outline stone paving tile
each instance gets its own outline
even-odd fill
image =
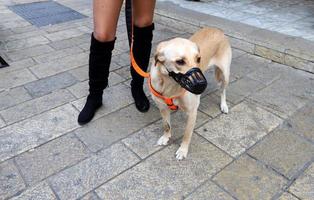
[[[313,98],[314,94],[314,76],[308,73],[296,70],[290,70],[281,74],[281,78],[276,81],[269,86],[265,88],[254,94],[249,98],[255,102],[265,107],[265,109],[269,110],[284,118],[286,118],[302,107],[308,102],[310,98]],[[277,66],[278,64],[273,63]]]
[[[21,69],[25,69],[29,67],[37,64],[33,59],[29,58],[28,58],[26,59],[25,59],[13,62],[9,62],[7,63],[11,66],[9,67],[3,68],[1,69],[1,73],[9,72]]]
[[[68,87],[78,82],[77,81],[71,74],[70,74],[66,72],[65,73],[61,73],[54,76],[49,77],[32,82],[25,85],[24,86],[32,97],[39,97],[50,93],[56,90]]]
[[[232,48],[232,59],[234,59],[242,56],[248,53],[246,53],[246,52],[239,49]]]
[[[256,81],[247,77],[244,77],[232,83],[228,86],[226,94],[228,101],[232,102],[233,104],[237,104],[243,100],[248,96],[261,89],[265,87],[266,86],[262,83],[258,81]],[[220,95],[220,91],[214,93],[217,95]]]
[[[46,95],[39,98],[33,99],[29,101],[22,103],[8,109],[1,111],[0,110],[0,114],[7,123],[7,124],[11,124],[18,121],[31,117],[35,115],[54,108],[67,103],[68,102],[73,101],[75,98],[71,93],[65,90],[59,90]]]
[[[256,70],[257,69],[266,67],[270,62],[271,61],[258,57],[247,54],[235,59],[233,59],[230,69],[231,71],[230,73],[231,77],[235,77],[237,79],[241,78],[246,75]]]
[[[160,115],[158,111],[155,107],[151,107],[148,113],[143,114],[137,111],[134,105],[130,105],[122,109],[117,112],[112,113],[104,117],[92,122],[87,125],[76,130],[75,133],[88,147],[91,151],[95,152],[103,148],[108,146],[113,143],[144,127],[160,118]]]
[[[71,47],[67,48],[59,50],[46,54],[45,54],[38,56],[32,58],[38,63],[46,63],[54,61],[57,63],[58,63],[57,60],[71,55],[75,55],[79,54],[83,52],[83,50],[78,47]]]
[[[11,35],[15,33],[11,30],[7,29],[5,30],[0,30],[0,37],[3,38],[8,37],[6,36]]]
[[[261,165],[251,158],[245,155],[244,155],[228,166],[214,177],[214,181],[224,188],[234,196],[239,199],[243,200],[250,199],[250,200],[257,199],[270,199],[275,196],[278,191],[284,187],[287,182],[287,180],[282,177],[278,175],[274,172]]]
[[[279,128],[249,151],[249,154],[271,166],[277,171],[282,174],[287,178],[291,179],[297,175],[304,167],[307,163],[314,159],[314,144],[313,144],[286,130]]]
[[[273,48],[266,47],[258,45],[255,46],[254,54],[255,54],[262,57],[266,58],[278,63],[284,63],[285,61],[285,53],[284,53],[281,51],[274,50]]]
[[[199,110],[205,113],[213,118],[217,117],[218,115],[222,113],[220,109],[220,96],[218,96],[214,94],[209,94],[211,95],[207,95],[201,98],[201,102],[199,106]],[[229,109],[233,107],[233,104],[228,101],[227,102]],[[227,101],[229,96],[228,93],[227,91],[227,93]]]
[[[234,21],[243,21],[247,19],[248,18],[256,16],[256,15],[249,13],[240,11],[237,9],[236,8],[234,9],[224,8],[226,9],[221,9],[218,11],[217,9],[217,12],[213,12],[211,15],[227,19]]]
[[[82,81],[88,80],[88,65],[86,65],[84,66],[78,67],[68,71],[71,75],[75,77],[77,80]]]
[[[115,42],[114,51],[121,52],[125,52],[129,51],[129,48],[128,41],[124,40],[121,40],[121,38],[118,38],[120,39]],[[124,34],[126,34],[125,32]]]
[[[217,82],[214,77],[215,77],[214,73],[214,68],[212,68],[210,69],[204,73],[205,78],[206,76],[207,82],[207,86],[205,90],[202,94],[202,96],[208,95],[209,94],[217,90],[218,88],[219,90],[219,86]]]
[[[235,106],[231,109],[229,114],[220,116],[208,122],[204,125],[196,130],[197,134],[198,133],[231,155],[235,157],[239,155],[245,151],[245,150],[253,145],[260,139],[271,131],[280,124],[282,120],[274,115],[254,105],[244,102]]]
[[[17,168],[14,165],[12,161],[7,161],[0,164],[0,195],[1,199],[6,199],[14,195],[24,189],[25,187],[24,183],[22,178],[18,172]]]
[[[284,194],[283,192],[283,196],[282,194],[278,200],[300,200],[298,198],[287,192],[285,192]]]
[[[84,53],[80,53],[80,54],[71,55],[48,62],[39,64],[29,68],[37,77],[42,78],[54,75],[71,69],[88,64],[88,54]]]
[[[259,81],[265,85],[269,85],[270,84],[281,77],[281,74],[286,72],[288,70],[286,66],[272,65],[270,66],[268,65],[261,68],[259,68],[255,71],[246,75],[250,78]]]
[[[139,161],[137,157],[132,153],[123,145],[118,143],[108,148],[101,151],[95,155],[83,161],[72,167],[65,170],[48,179],[52,187],[57,194],[61,200],[69,200],[78,198],[82,196],[94,188],[95,188],[127,169]]]
[[[12,89],[1,91],[0,94],[0,110],[2,110],[15,105],[19,104],[32,98],[24,87],[17,87]]]
[[[89,51],[90,49],[90,43],[81,43],[83,44],[79,44],[78,47],[81,49],[85,51]],[[114,53],[115,49],[114,49],[112,53],[114,56],[115,54]]]
[[[123,77],[123,78],[127,80],[132,78],[131,75],[130,71],[130,67],[128,66],[124,67],[123,67],[117,70],[115,70],[115,74],[116,73]]]
[[[245,19],[242,22],[246,24],[258,27],[263,29],[267,29],[271,27],[277,27],[287,22],[281,19],[269,17],[264,15],[259,15],[261,16],[256,16]]]
[[[47,38],[51,41],[58,41],[73,38],[71,37],[76,37],[84,34],[85,33],[81,31],[76,28],[68,28],[70,29],[62,30],[55,32],[44,35]]]
[[[6,125],[4,121],[3,122],[2,118],[0,118],[0,128],[4,127]]]
[[[32,185],[46,178],[51,175],[60,171],[66,167],[70,166],[87,157],[89,154],[82,143],[72,134],[70,134],[58,138],[41,146],[36,148],[35,150],[26,152],[15,157],[15,161],[21,172],[27,184]]]
[[[49,186],[46,182],[42,182],[38,184],[30,188],[29,188],[17,196],[11,199],[12,200],[57,200],[57,199],[53,193]]]
[[[187,200],[198,199],[217,200],[234,200],[234,198],[220,188],[212,182],[210,181],[209,181],[203,185],[186,198]]]
[[[11,31],[14,33],[18,34],[30,32],[35,31],[41,31],[40,29],[35,26],[31,25],[29,26],[21,27],[12,29]]]
[[[37,80],[37,78],[27,69],[23,69],[19,70],[16,70],[16,71],[0,73],[0,78],[1,76],[0,83],[0,90],[5,89],[13,88],[19,86],[20,86],[29,82]]]
[[[128,52],[120,54],[116,56],[114,56],[112,57],[112,61],[118,64],[118,66],[120,66],[119,68],[130,65],[130,61],[129,54]],[[109,67],[113,70],[118,69],[118,68],[113,68],[113,66]]]
[[[284,58],[284,63],[290,66],[294,66],[299,69],[314,73],[314,62],[311,62],[307,60],[302,59],[292,56],[288,54],[286,54]],[[314,39],[313,40],[314,42]]]
[[[31,25],[30,23],[24,20],[16,20],[12,21],[2,22],[1,25],[0,29],[3,30],[7,29],[11,29],[23,27]]]
[[[5,51],[9,51],[21,49],[32,47],[39,45],[43,45],[49,43],[49,40],[46,38],[42,36],[33,36],[35,37],[31,37],[24,39],[14,40],[12,41],[4,42],[3,45],[0,45],[1,48],[7,50]]]
[[[287,122],[287,125],[290,131],[292,130],[295,133],[303,136],[313,141],[314,143],[314,123],[313,125],[314,117],[314,103],[313,101],[308,104],[295,113]]]
[[[314,165],[312,162],[312,164],[304,173],[304,174],[299,177],[293,184],[289,189],[289,193],[290,192],[295,195],[301,199],[309,199],[309,200],[314,198],[314,194],[313,190],[314,186]]]
[[[78,98],[81,98],[88,95],[89,93],[89,88],[88,81],[89,83],[88,79],[87,81],[80,82],[68,88],[71,92],[73,94]],[[109,86],[111,87],[120,83],[124,81],[125,79],[116,73],[115,72],[111,72],[109,78],[108,83],[109,81]]]
[[[82,20],[72,20],[70,21],[57,24],[55,24],[52,26],[47,26],[41,27],[41,29],[46,31],[46,32],[50,34],[55,33],[59,33],[61,31],[65,31],[70,29],[72,31],[67,31],[69,32],[74,31],[71,29],[75,29],[79,27],[81,25],[75,22],[80,21],[82,24],[84,20],[85,19],[80,19]]]
[[[6,53],[8,56],[12,61],[16,61],[31,57],[39,56],[40,55],[49,53],[54,51],[54,49],[47,45],[41,45],[39,46],[31,47],[24,49],[11,51]]]
[[[178,145],[173,145],[169,146],[155,154],[131,169],[127,171],[95,190],[100,197],[100,198],[117,199],[180,199],[185,196],[199,185],[209,178],[224,166],[231,162],[231,158],[221,151],[200,137],[195,137],[191,143],[189,155],[187,159],[179,162],[176,160],[175,155]]]
[[[88,194],[81,198],[79,199],[82,200],[101,200],[95,192],[94,191],[89,193]]]
[[[36,28],[32,30],[30,30],[30,27],[35,27],[33,26],[26,26],[24,27],[23,27],[11,29],[14,33],[16,30],[16,33],[14,34],[6,35],[6,38],[5,36],[4,41],[12,41],[24,39],[36,36],[41,36],[47,32],[44,31]]]
[[[178,36],[184,32],[180,31],[179,31],[175,29],[163,26],[161,26],[160,29],[156,29],[154,32],[153,43],[159,43],[159,42],[171,39],[175,37],[181,37],[183,36]],[[156,27],[160,25],[156,24]]]
[[[124,107],[133,103],[134,101],[129,88],[123,84],[119,84],[111,87],[109,87],[104,91],[103,98],[103,105],[96,113],[93,119],[97,119],[103,116],[118,110]],[[79,110],[82,110],[85,104],[86,100],[86,98],[85,97],[71,103]]]
[[[50,46],[57,50],[73,47],[83,43],[90,43],[91,34],[84,34],[79,36],[73,37],[69,39],[61,40],[52,42],[48,45]]]
[[[162,136],[163,132],[162,120],[160,120],[148,126],[133,134],[122,140],[123,143],[127,146],[140,157],[143,159],[154,153],[164,147],[156,145],[158,140]],[[171,116],[172,136],[169,142],[170,143],[179,138],[182,137],[185,129],[186,121],[186,117],[185,113],[178,111],[179,112],[172,113]],[[195,127],[199,127],[202,124],[207,120],[209,120],[209,117],[202,113],[198,111],[197,119]]]
[[[76,120],[78,113],[70,104],[65,105],[41,114],[6,127],[0,129],[0,161],[2,161],[17,155],[18,154],[31,149],[50,140],[60,136],[68,132],[73,130],[78,127]]]
[[[247,52],[251,54],[254,54],[255,49],[255,45],[244,40],[239,39],[237,38],[229,37],[229,41],[230,41],[232,47],[235,47],[243,51]],[[237,58],[238,57],[233,57],[233,59]],[[248,53],[247,55],[249,55]],[[232,66],[232,63],[231,64]]]

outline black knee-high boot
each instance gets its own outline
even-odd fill
[[[89,94],[85,105],[78,117],[78,123],[83,124],[88,123],[93,117],[98,108],[100,108],[102,104],[102,100],[103,90],[107,87],[108,83],[109,71],[112,53],[114,46],[115,40],[107,42],[101,42],[95,39],[92,33],[91,42],[89,58]]]
[[[133,50],[134,58],[138,65],[146,72],[149,64],[149,62],[152,44],[153,32],[154,28],[154,24],[151,25],[146,27],[140,27],[134,26],[133,29],[133,34],[134,38],[133,45]],[[137,74],[135,70],[131,66],[131,76],[132,74],[131,89],[132,95],[134,99],[136,107],[140,112],[146,112],[148,111],[150,106],[149,101],[146,96],[143,90],[143,86],[144,78]]]

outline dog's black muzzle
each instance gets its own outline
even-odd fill
[[[170,76],[178,83],[180,84],[180,86],[192,93],[197,95],[203,93],[205,90],[207,86],[207,81],[205,77],[199,68],[195,67],[193,68],[192,68],[184,74],[180,73],[176,73],[172,71],[170,73],[168,70]]]

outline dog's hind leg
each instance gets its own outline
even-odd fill
[[[215,75],[216,79],[221,85],[221,99],[220,108],[223,113],[228,113],[228,107],[226,101],[226,88],[228,84],[228,79],[227,81],[223,73],[220,69],[221,68],[216,67],[215,71]]]
[[[167,109],[161,109],[160,112],[162,117],[164,133],[163,136],[161,136],[157,142],[158,145],[167,145],[168,142],[171,136],[171,132],[170,117],[170,110],[166,108]]]
[[[224,113],[228,113],[229,110],[227,105],[226,98],[226,89],[229,83],[230,69],[231,59],[232,53],[231,55],[231,50],[232,49],[228,48],[225,54],[219,60],[220,62],[216,64],[215,73],[216,80],[221,83],[221,90],[222,88],[221,96],[221,100],[220,107],[222,112]]]

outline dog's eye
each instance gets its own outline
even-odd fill
[[[201,59],[201,57],[197,57],[197,63],[200,63]]]
[[[185,63],[186,62],[182,59],[178,60],[176,60],[176,64],[180,65],[184,65]]]

